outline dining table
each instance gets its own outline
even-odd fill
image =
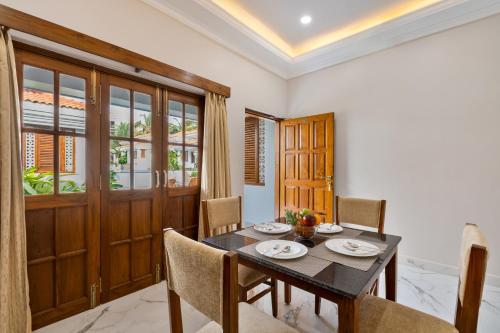
[[[360,331],[360,308],[363,297],[368,293],[385,269],[385,296],[387,300],[396,301],[397,295],[397,252],[401,237],[393,235],[344,227],[341,232],[333,234],[323,234],[317,233],[311,238],[307,240],[296,236],[293,230],[280,234],[262,234],[250,226],[248,228],[237,230],[206,238],[202,242],[215,248],[238,253],[238,263],[259,271],[269,276],[338,304],[338,333],[354,333]],[[255,248],[258,244],[271,239],[276,239],[296,241],[308,247],[308,253],[302,257],[289,260],[282,260],[268,257],[257,252]],[[369,258],[358,258],[336,253],[325,247],[327,240],[334,238],[355,239],[377,245],[382,250],[376,256]],[[283,217],[275,222],[283,222]]]

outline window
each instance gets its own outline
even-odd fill
[[[22,67],[22,135],[23,183],[25,195],[41,195],[65,193],[85,192],[85,171],[86,83],[85,79],[56,71],[25,64]],[[53,188],[58,184],[58,188]]]
[[[168,102],[168,154],[167,158],[168,164],[168,188],[191,187],[197,187],[199,184],[199,151],[200,147],[199,120],[200,119],[198,102],[194,99],[190,99],[185,96],[174,94],[170,94],[170,98]]]
[[[265,138],[264,134],[264,121],[256,117],[250,116],[245,116],[245,161],[244,168],[245,184],[252,185],[264,185],[265,181],[264,176],[265,161],[264,156],[264,143]]]
[[[152,158],[151,154],[152,148],[152,95],[111,85],[109,89],[110,102],[109,109],[110,153],[110,190],[150,189],[152,186]]]

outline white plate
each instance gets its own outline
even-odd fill
[[[340,225],[328,223],[322,223],[316,226],[316,230],[318,233],[322,233],[331,234],[338,233],[342,231],[343,231],[343,229]]]
[[[293,259],[301,257],[307,254],[308,250],[307,247],[299,243],[293,241],[283,240],[268,240],[257,244],[256,249],[257,252],[265,256],[275,259]],[[286,252],[281,252],[286,246],[290,246],[290,251],[285,253]]]
[[[257,231],[264,233],[271,234],[278,234],[287,232],[291,230],[291,225],[282,223],[260,223],[262,224],[258,224],[254,225],[254,229]]]
[[[340,238],[332,239],[325,242],[325,246],[329,249],[335,252],[350,256],[361,257],[370,257],[375,256],[381,253],[381,249],[375,245],[370,243],[359,240],[354,239]],[[349,245],[349,243],[353,243],[358,244],[359,248],[355,248]]]

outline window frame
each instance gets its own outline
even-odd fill
[[[26,158],[26,151],[24,145],[24,133],[30,133],[37,135],[50,135],[52,138],[52,156],[53,192],[44,194],[25,194],[26,198],[35,198],[39,197],[44,198],[50,197],[86,195],[89,190],[89,177],[87,143],[93,137],[89,131],[90,114],[95,108],[91,98],[92,86],[94,84],[89,70],[75,65],[66,63],[40,55],[16,49],[16,63],[19,97],[20,116],[19,120],[20,122],[22,169],[24,173]],[[51,129],[24,125],[24,67],[27,66],[49,71],[53,73],[53,98],[52,102],[53,112],[53,125]],[[59,116],[62,110],[60,103],[62,97],[61,92],[61,75],[67,75],[80,79],[84,81],[85,94],[84,101],[85,105],[84,109],[85,117],[85,133],[80,133],[75,130],[67,129],[62,129],[59,120]],[[85,150],[84,154],[85,158],[82,162],[85,173],[82,191],[74,192],[62,192],[60,186],[60,182],[62,174],[74,174],[76,171],[76,138],[81,138],[85,140]],[[60,156],[61,152],[65,152],[64,148],[61,144],[61,138],[70,137],[73,139],[73,172],[65,172],[64,167],[61,163],[65,156]],[[39,137],[35,137],[35,145],[37,138]],[[35,161],[37,152],[35,152]]]
[[[165,152],[165,167],[167,179],[165,179],[167,190],[172,193],[184,194],[188,192],[196,193],[200,190],[202,162],[203,137],[204,115],[204,104],[201,96],[192,96],[178,92],[168,91],[164,102],[165,112],[165,124],[166,124],[164,132]],[[171,187],[168,179],[169,171],[168,155],[170,151],[170,147],[180,147],[182,150],[182,186]],[[169,119],[170,115],[169,104],[170,101],[174,101],[182,104],[182,142],[170,142],[169,127]],[[186,105],[191,105],[197,107],[198,113],[197,144],[186,143],[186,134],[185,130],[186,124]],[[187,152],[186,148],[197,148],[198,159],[197,166],[197,182],[195,186],[186,185],[186,164]]]

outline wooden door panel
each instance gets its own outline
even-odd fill
[[[309,150],[310,146],[310,127],[308,123],[302,123],[298,125],[299,136],[298,134],[299,139],[298,148],[300,150]]]
[[[319,222],[326,221],[332,221],[333,215],[333,186],[329,190],[326,177],[333,177],[334,169],[334,144],[333,140],[334,136],[333,130],[334,114],[325,114],[308,117],[285,120],[280,123],[280,170],[279,174],[280,186],[279,196],[280,204],[280,216],[284,215],[286,209],[297,211],[303,208],[309,208],[313,210]]]
[[[90,305],[90,277],[92,273],[89,267],[89,252],[88,231],[91,226],[87,215],[88,205],[68,206],[63,203],[62,207],[28,210],[26,216],[28,251],[28,276],[30,283],[30,297],[33,322],[35,327],[40,327],[59,318],[73,314]]]
[[[295,149],[295,132],[296,126],[292,125],[293,126],[285,126],[284,129],[284,140],[285,144],[284,151],[293,150]]]
[[[326,166],[326,153],[322,152],[317,152],[312,154],[313,156],[313,160],[312,179],[315,180],[322,180],[324,176],[325,178]]]
[[[82,251],[81,253],[75,254],[62,259],[59,264],[60,286],[60,303],[63,304],[69,303],[81,299],[85,299],[88,297],[86,275],[86,251]]]
[[[22,50],[16,49],[16,62],[21,105],[22,161],[24,170],[41,175],[50,172],[43,190],[32,183],[25,194],[28,272],[33,330],[40,327],[88,309],[92,306],[92,294],[97,304],[100,296],[91,292],[99,283],[99,164],[99,125],[99,113],[91,96],[98,83],[98,76],[88,69]],[[65,102],[72,100],[72,106],[68,108]],[[51,108],[51,117],[43,111]]]
[[[54,309],[56,304],[55,297],[55,286],[53,282],[55,279],[55,260],[50,260],[37,263],[32,261],[28,263],[28,278],[30,282],[29,294],[30,298],[30,307],[33,317],[45,313]]]
[[[138,200],[136,201],[131,201],[131,211],[132,237],[135,238],[145,236],[152,236],[151,230],[152,214],[152,200]]]
[[[126,79],[108,75],[102,75],[102,114],[101,131],[102,135],[101,156],[102,192],[101,196],[102,206],[101,224],[102,236],[101,240],[102,292],[103,302],[117,298],[155,283],[157,276],[156,272],[161,262],[161,189],[158,178],[161,168],[161,135],[162,119],[159,107],[160,102],[157,88]],[[145,124],[140,123],[140,119],[150,119]]]
[[[51,209],[45,209],[31,210],[27,211],[25,215],[27,232],[27,242],[29,245],[27,248],[27,258],[29,262],[38,259],[46,259],[55,256],[55,250],[54,229],[54,209],[50,208]]]
[[[109,281],[109,288],[111,291],[131,281],[130,276],[130,244],[129,240],[125,240],[111,244],[111,251],[110,264],[112,268],[111,271]]]
[[[299,163],[298,164],[299,166],[298,179],[303,180],[309,180],[310,178],[310,157],[308,153],[299,153],[298,156]]]
[[[304,187],[300,187],[299,192],[299,197],[298,208],[302,209],[303,208],[307,208],[311,207],[310,204],[310,188]]]
[[[132,268],[131,277],[133,281],[144,278],[150,278],[153,276],[153,272],[151,262],[151,250],[152,246],[151,237],[147,237],[145,238],[132,241]]]
[[[200,184],[199,177],[201,173],[203,137],[203,115],[204,101],[200,98],[172,92],[168,92],[167,100],[163,128],[163,141],[164,157],[163,161],[164,177],[168,178],[163,197],[164,208],[163,213],[163,228],[171,228],[188,237],[194,239],[198,239],[200,193]],[[183,161],[178,160],[177,167],[169,155],[173,152],[169,149],[176,149],[181,152],[180,156],[184,155]],[[198,121],[196,129],[186,129],[193,114]],[[193,153],[197,153],[198,159],[195,165],[188,161]],[[178,128],[178,123],[182,124],[179,132],[175,135],[170,132],[170,128]],[[188,176],[194,166],[197,174]],[[194,137],[189,137],[192,131],[196,133]],[[176,176],[179,172],[184,175]],[[193,164],[188,168],[189,163]]]
[[[285,157],[285,179],[295,179],[296,177],[296,172],[295,174],[296,166],[296,156],[293,154],[286,154]]]
[[[176,230],[181,230],[184,228],[183,217],[183,196],[177,196],[175,197],[169,197],[166,204],[165,215],[166,217],[164,221],[164,228],[170,227]]]
[[[86,242],[85,221],[87,220],[86,216],[85,207],[81,206],[77,207],[70,207],[58,208],[56,211],[57,217],[56,230],[56,234],[65,236],[65,242],[57,242],[57,253],[69,253],[73,251],[84,250],[86,249]]]
[[[313,141],[314,143],[313,148],[316,149],[325,148],[326,146],[326,121],[320,120],[322,121],[313,121]]]
[[[285,186],[285,196],[284,200],[285,202],[285,206],[290,207],[296,208],[298,207],[297,200],[297,188],[294,186]]]

